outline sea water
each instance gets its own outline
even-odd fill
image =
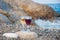
[[[54,4],[46,4],[49,6],[53,8],[56,12],[60,13],[60,3],[56,3]]]
[[[40,27],[47,29],[60,29],[60,20],[55,20],[52,22],[48,20],[37,19],[39,20],[35,20],[35,23]]]

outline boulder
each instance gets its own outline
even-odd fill
[[[20,38],[21,39],[25,39],[29,40],[33,39],[33,40],[37,38],[38,37],[37,33],[33,32],[25,31],[20,31],[15,33],[18,34]]]
[[[41,18],[42,19],[48,19],[46,20],[50,19],[48,20],[53,19],[54,19],[54,16],[58,16],[58,14],[53,10],[54,9],[44,4],[42,4],[36,3],[31,0],[4,0],[4,1],[12,6],[13,6],[13,8],[17,9],[15,8],[23,10],[27,13],[26,14],[33,17],[33,19]],[[13,3],[13,1],[14,1],[14,2]]]
[[[26,0],[22,1],[22,0],[20,2],[20,7],[26,12],[27,12],[28,15],[33,17],[33,19],[39,18],[46,19],[52,19],[50,18],[54,17],[55,13],[57,13],[53,10],[54,9],[44,4],[39,4],[34,2],[30,0]]]

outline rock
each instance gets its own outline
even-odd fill
[[[53,18],[56,12],[52,9],[52,8],[48,6],[43,4],[39,4],[34,2],[31,0],[3,0],[6,2],[10,4],[11,5],[15,5],[12,7],[16,6],[18,10],[19,9],[23,9],[26,13],[28,15],[33,17],[33,19],[41,18],[44,19],[53,19],[52,16]],[[13,1],[14,1],[14,2],[13,3]]]
[[[18,34],[14,33],[4,33],[3,36],[4,39],[2,40],[10,40],[8,39],[13,40],[19,40],[19,38]]]
[[[40,37],[40,40],[55,40],[55,38],[51,36],[52,37],[48,36],[44,36]]]
[[[4,11],[5,10],[0,9],[0,14],[1,14],[7,17],[10,21],[11,22],[13,23],[20,19],[20,16],[26,16],[27,14],[22,10],[13,10],[13,9],[8,12]]]
[[[2,35],[8,38],[18,38],[18,34],[14,33],[5,33]]]
[[[26,13],[24,11],[14,6],[14,7],[11,5],[10,4],[6,3],[7,1],[5,2],[6,4],[3,4],[9,6],[8,8],[11,8],[8,10],[8,12],[5,10],[0,9],[0,14],[2,14],[5,16],[13,23],[13,22],[16,22],[20,18],[20,16],[26,16]],[[2,1],[2,0],[1,1]],[[4,1],[4,0],[3,1]]]
[[[7,23],[5,24],[12,23],[7,19],[8,18],[3,15],[1,15],[0,18],[0,23]]]
[[[21,39],[25,39],[29,40],[33,39],[33,40],[37,38],[38,37],[37,33],[33,32],[25,31],[20,31],[15,33],[18,34]]]
[[[39,18],[48,19],[52,19],[50,18],[54,17],[55,12],[52,8],[48,6],[43,4],[39,4],[32,1],[27,1],[29,0],[25,1],[25,0],[24,1],[20,1],[20,5],[22,9],[23,8],[24,11],[27,12],[28,15],[33,17],[34,18]]]

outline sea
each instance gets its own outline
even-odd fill
[[[49,6],[53,8],[56,12],[60,13],[60,3],[55,3],[57,4],[46,4]]]

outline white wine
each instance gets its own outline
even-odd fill
[[[25,19],[20,19],[21,24],[26,24],[25,21]]]

